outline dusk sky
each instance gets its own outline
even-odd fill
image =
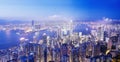
[[[120,0],[0,0],[0,18],[6,18],[10,19],[8,18],[15,19],[30,19],[28,20],[33,19],[37,20],[48,19],[62,19],[60,18],[66,19],[70,18],[70,19],[74,18],[75,20],[75,18],[84,19],[99,19],[103,17],[106,17],[116,19],[120,19]]]

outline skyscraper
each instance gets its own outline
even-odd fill
[[[103,36],[104,32],[102,28],[103,27],[99,27],[97,32],[99,32],[97,34],[98,40],[102,40],[103,42]]]
[[[34,21],[33,19],[31,23],[32,27],[31,25],[32,30],[33,32],[35,28],[34,27]]]
[[[34,25],[34,21],[33,19],[31,24],[32,24],[33,27]]]

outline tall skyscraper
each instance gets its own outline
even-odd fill
[[[98,40],[102,40],[103,41],[104,32],[102,28],[103,27],[99,27],[97,32],[99,32],[97,34]]]
[[[33,32],[35,28],[34,27],[34,21],[33,19],[31,23],[32,27],[31,25],[32,29]]]
[[[33,27],[34,25],[34,21],[33,19],[31,24],[32,24]]]

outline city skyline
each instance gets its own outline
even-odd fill
[[[119,13],[120,9],[120,3],[119,5],[120,1],[118,0],[96,0],[98,1],[94,0],[64,0],[66,1],[62,0],[51,0],[53,1],[49,0],[17,0],[19,1],[13,0],[10,1],[6,0],[1,0],[0,3],[0,18],[6,19],[10,20],[10,19],[27,20],[33,20],[31,19],[36,20],[61,20],[78,19],[88,19],[86,20],[91,19],[91,20],[96,19],[102,19],[102,17],[107,17],[113,19],[120,19],[120,11]]]

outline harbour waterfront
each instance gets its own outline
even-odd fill
[[[2,26],[1,25],[1,29],[0,34],[3,34],[0,36],[2,36],[0,40],[5,41],[1,43],[3,47],[1,47],[0,52],[0,58],[1,62],[11,62],[9,61],[16,62],[100,62],[105,61],[110,62],[119,61],[120,53],[120,36],[119,36],[120,34],[119,29],[120,31],[120,26],[119,24],[115,24],[98,22],[77,22],[77,23],[73,21],[71,22],[62,23],[62,22],[58,24],[55,23],[51,24],[47,24],[47,23],[44,25],[36,23],[35,22],[37,21],[32,21],[32,23],[27,25],[28,24],[22,24],[15,26],[14,23],[12,28],[9,27],[12,25]],[[6,44],[9,43],[9,45]]]

